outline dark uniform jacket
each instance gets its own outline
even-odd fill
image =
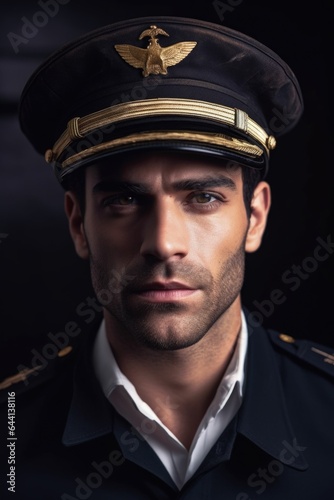
[[[251,327],[247,355],[245,396],[240,410],[209,452],[194,475],[179,492],[159,459],[140,433],[115,411],[103,394],[94,374],[91,357],[94,334],[78,340],[71,350],[69,346],[59,350],[59,354],[39,368],[27,366],[20,383],[17,374],[2,381],[0,430],[1,440],[1,500],[11,498],[18,500],[149,500],[181,499],[186,500],[334,500],[334,356],[330,349],[309,341],[297,340],[277,332]],[[142,432],[149,432],[149,426],[143,425]]]

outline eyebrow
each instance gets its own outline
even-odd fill
[[[219,187],[223,187],[236,191],[236,184],[231,178],[221,175],[218,176],[207,176],[203,178],[189,179],[182,180],[172,183],[172,188],[177,191],[204,190],[210,188]],[[93,187],[93,192],[103,192],[124,191],[143,195],[151,194],[152,190],[148,184],[142,183],[135,183],[123,181],[106,180],[102,180]]]
[[[103,192],[124,191],[131,192],[135,194],[149,194],[151,191],[148,185],[139,183],[133,183],[122,181],[105,180],[100,182],[93,187],[93,192]]]
[[[218,176],[208,176],[203,178],[197,179],[187,179],[176,182],[172,184],[173,188],[178,191],[187,190],[198,190],[211,188],[216,187],[225,187],[230,189],[234,191],[236,190],[236,184],[231,178],[221,175]]]

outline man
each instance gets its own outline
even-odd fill
[[[63,332],[39,350],[40,356],[1,383],[5,421],[9,423],[6,495],[14,491],[19,499],[224,499],[325,499],[332,498],[331,456],[334,445],[333,357],[326,347],[253,326],[241,302],[245,254],[259,249],[271,204],[270,188],[265,179],[271,153],[278,139],[271,131],[276,110],[288,117],[279,133],[286,133],[296,125],[304,108],[299,85],[291,69],[273,51],[245,35],[214,24],[184,18],[154,17],[129,20],[100,29],[61,49],[50,57],[29,80],[21,98],[20,121],[24,134],[53,167],[65,191],[65,209],[75,249],[80,258],[88,260],[97,301],[79,305],[78,314],[93,326],[89,333],[70,321]]]

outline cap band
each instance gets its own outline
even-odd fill
[[[130,144],[135,144],[153,141],[193,141],[199,143],[223,147],[256,157],[263,155],[262,149],[257,146],[241,140],[220,134],[208,133],[200,133],[188,131],[159,131],[157,132],[143,132],[123,137],[90,147],[70,157],[62,162],[62,169],[69,167],[74,163],[82,160],[102,151],[111,149]]]
[[[176,98],[157,98],[123,103],[101,110],[81,118],[76,117],[69,121],[67,128],[51,149],[44,154],[47,162],[57,161],[66,148],[70,146],[72,142],[84,137],[95,130],[127,120],[156,116],[183,116],[197,118],[204,118],[233,128],[248,135],[265,149],[267,153],[275,147],[275,139],[271,136],[242,110],[204,101]],[[245,147],[253,146],[246,141],[230,139],[222,144],[221,139],[223,135],[217,134],[191,133],[191,138],[188,131],[178,131],[178,140],[197,140],[238,150],[246,153]],[[146,134],[144,140],[158,140],[153,132],[148,139],[147,131],[93,146],[68,158],[61,165],[65,168],[84,155],[91,155],[98,150],[111,148],[123,141],[137,142],[141,141],[142,133]],[[260,149],[255,147],[250,154],[258,156]],[[168,139],[165,131],[163,137],[159,134],[159,140]]]

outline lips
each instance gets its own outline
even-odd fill
[[[140,292],[154,290],[194,290],[192,287],[182,283],[174,281],[170,282],[154,282],[143,285],[138,291]]]
[[[174,281],[171,282],[153,282],[143,285],[135,291],[136,295],[144,299],[149,300],[155,302],[165,302],[178,300],[183,299],[193,294],[198,290],[186,284]]]

